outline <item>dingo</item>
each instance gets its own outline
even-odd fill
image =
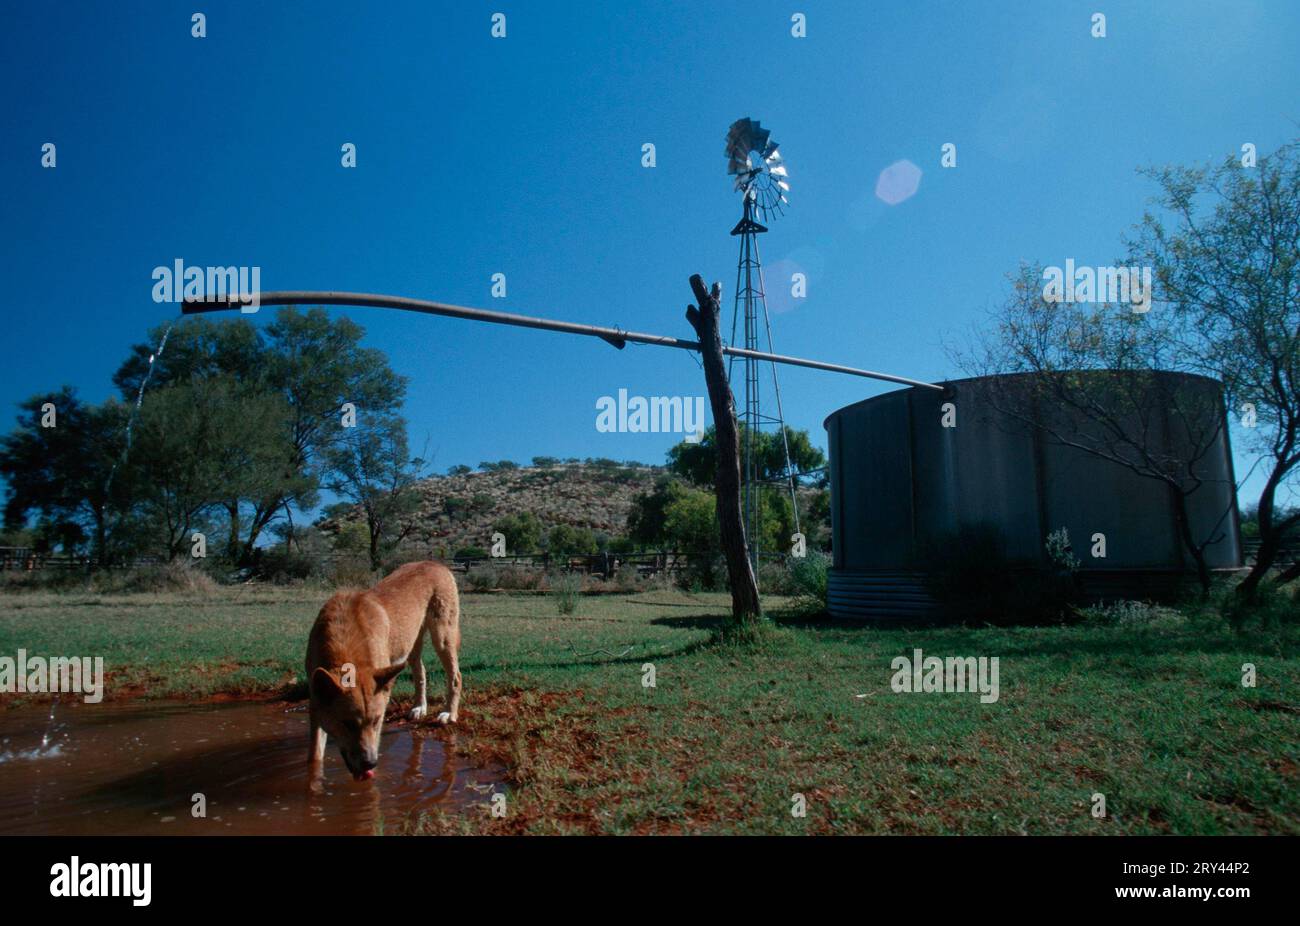
[[[439,724],[456,722],[462,686],[458,663],[460,638],[458,590],[454,577],[444,565],[432,561],[404,564],[369,590],[338,592],[323,606],[310,632],[306,660],[310,699],[310,762],[322,763],[328,735],[336,737],[346,765],[356,780],[370,779],[378,762],[380,737],[393,682],[406,664],[411,667],[418,701],[408,716],[417,721],[427,715],[425,668],[420,657],[426,627],[446,675],[446,709],[436,717]]]

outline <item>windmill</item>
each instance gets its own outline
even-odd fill
[[[771,354],[774,350],[757,236],[769,230],[761,222],[782,215],[788,203],[788,173],[777,145],[757,120],[746,118],[733,122],[725,139],[728,174],[734,177],[734,189],[742,193],[743,216],[730,233],[740,238],[740,245],[731,344],[736,345],[736,326],[743,317],[744,350],[758,354],[760,323],[767,338],[766,352]],[[775,363],[769,362],[775,415],[765,411],[759,357],[743,354],[745,393],[740,417],[746,425],[741,459],[744,521],[751,563],[756,576],[759,568],[762,487],[766,481],[759,453],[762,430],[773,428],[780,438],[785,466],[780,481],[789,490],[796,532],[800,530],[794,467],[791,462]],[[728,380],[733,383],[734,354],[729,361]]]
[[[744,449],[745,469],[752,475],[744,484],[747,499],[753,498],[753,518],[746,526],[736,505],[742,494],[734,483],[725,492],[720,477],[717,492],[720,524],[734,524],[734,531],[726,527],[721,531],[733,601],[733,616],[740,620],[759,614],[756,578],[758,555],[758,473],[753,438],[763,420],[779,424],[785,456],[785,476],[794,499],[794,480],[783,422],[775,363],[826,371],[945,392],[947,387],[902,376],[758,350],[757,319],[760,305],[770,347],[771,337],[756,236],[768,230],[757,221],[781,213],[789,186],[777,147],[758,123],[747,119],[736,122],[728,136],[729,173],[736,177],[736,189],[743,191],[743,217],[732,233],[742,238],[736,314],[745,306],[746,348],[720,344],[718,286],[710,293],[698,273],[690,281],[699,309],[692,305],[686,314],[700,339],[693,341],[663,335],[476,308],[402,296],[326,290],[292,290],[185,298],[182,314],[248,310],[249,299],[256,295],[252,311],[258,307],[327,305],[374,307],[597,338],[621,350],[629,343],[666,347],[700,353],[715,418],[720,436],[727,431],[731,440],[718,442],[719,475],[739,462]],[[746,421],[750,442],[743,449],[737,446],[730,371],[723,371],[724,358],[745,360],[747,386]],[[758,362],[771,362],[777,412],[776,418],[760,417],[758,399]],[[751,538],[748,563],[744,551],[746,533]]]

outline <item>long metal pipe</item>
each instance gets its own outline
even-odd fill
[[[323,305],[379,307],[600,338],[620,349],[629,342],[683,349],[699,352],[702,346],[697,342],[671,337],[481,309],[397,296],[333,291],[273,291],[257,294],[258,305]],[[942,391],[942,386],[895,375],[807,359],[724,346],[724,354],[828,371]],[[233,295],[223,299],[207,299],[183,302],[182,314],[193,314],[244,309],[248,303],[247,297]]]

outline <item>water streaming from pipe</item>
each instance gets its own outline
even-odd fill
[[[134,425],[141,409],[145,390],[152,376],[156,361],[162,354],[165,349],[168,338],[177,321],[173,319],[168,324],[155,351],[150,354],[147,369],[138,388],[135,404],[127,420],[125,431],[125,443],[121,456],[114,462],[106,479],[104,490],[105,518],[107,519],[111,504],[111,489],[116,473],[121,465],[127,461],[131,448]],[[101,549],[96,553],[102,560],[106,551]],[[106,530],[105,537],[109,536]]]
[[[105,497],[109,496],[113,480],[119,467],[127,461],[132,443],[133,427],[141,409],[145,390],[153,374],[156,359],[161,358],[171,331],[177,322],[174,318],[167,326],[155,351],[149,355],[148,367],[138,387],[135,404],[128,418],[125,431],[125,445],[121,457],[112,466],[105,485]]]

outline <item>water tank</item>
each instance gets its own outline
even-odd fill
[[[1016,374],[952,381],[945,393],[916,387],[889,392],[840,409],[826,418],[830,458],[833,558],[829,581],[829,610],[833,617],[884,621],[945,616],[934,596],[924,552],[971,525],[997,532],[1008,560],[1047,566],[1045,542],[1049,533],[1065,527],[1080,565],[1078,576],[1090,597],[1161,597],[1195,567],[1180,537],[1173,489],[1080,447],[1094,447],[1098,433],[1093,419],[1035,405],[1032,416],[1008,407],[1006,396],[1033,384]],[[1158,393],[1167,404],[1202,410],[1194,426],[1213,436],[1195,471],[1205,482],[1187,498],[1193,536],[1220,538],[1206,550],[1211,569],[1240,568],[1241,551],[1232,462],[1219,382],[1203,377],[1161,371]],[[1186,456],[1190,419],[1165,408],[1146,408],[1141,413],[1148,451]],[[1091,556],[1097,534],[1105,535],[1105,558]],[[1071,373],[1114,384],[1119,374]]]

